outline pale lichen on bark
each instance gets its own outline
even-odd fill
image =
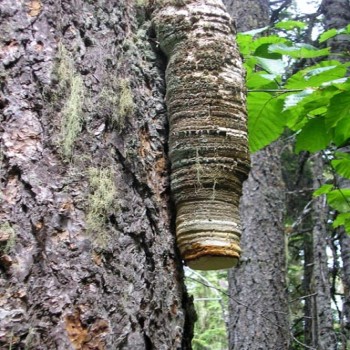
[[[153,23],[160,46],[168,59],[166,74],[167,92],[166,96],[169,119],[169,155],[171,162],[171,188],[177,211],[176,224],[177,243],[184,259],[190,267],[201,269],[215,269],[231,267],[237,263],[240,254],[239,241],[241,231],[238,208],[243,182],[247,176],[249,169],[249,154],[247,140],[244,74],[242,63],[235,41],[235,31],[232,21],[221,1],[215,0],[189,0],[185,1],[160,1],[153,18]]]

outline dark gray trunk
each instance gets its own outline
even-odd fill
[[[311,343],[305,342],[318,350],[326,350],[337,349],[337,339],[333,330],[333,321],[331,305],[331,295],[330,291],[331,287],[328,265],[327,246],[327,242],[331,237],[327,229],[328,208],[324,196],[313,199],[313,222],[312,243],[313,251],[312,253],[313,259],[311,267],[312,271],[311,276],[310,294],[311,308],[311,320],[308,321],[311,323],[312,336]],[[321,154],[316,155],[312,166],[314,182],[315,189],[320,185],[320,181],[323,177],[323,160]]]
[[[241,203],[241,219],[243,224],[242,245],[242,256],[240,265],[229,272],[230,316],[229,339],[230,349],[288,349],[289,339],[288,308],[285,277],[286,273],[285,240],[283,226],[283,215],[285,203],[284,185],[282,179],[280,164],[281,145],[276,143],[252,156],[252,168],[249,177],[244,186],[243,197]],[[262,27],[268,23],[268,1],[260,1],[247,2],[240,1],[226,1],[231,14],[237,21],[238,31],[244,31],[256,28]]]
[[[350,236],[345,232],[343,228],[339,228],[337,233],[338,233],[341,256],[342,264],[342,270],[341,277],[344,291],[341,318],[341,325],[343,333],[342,343],[343,345],[343,349],[348,349],[350,346],[350,268]],[[334,28],[338,29],[347,26],[350,22],[350,4],[349,0],[322,0],[322,12],[324,16],[324,24],[326,30]],[[348,55],[350,48],[350,39],[348,35],[339,35],[331,39],[327,42],[331,46],[332,52],[336,53],[333,58],[344,62],[348,62]],[[338,178],[337,180],[339,188],[350,188],[350,180]],[[346,148],[339,151],[349,152]]]
[[[342,341],[344,350],[350,348],[350,238],[348,234],[343,229],[339,229],[339,238],[341,250],[341,257],[343,266],[342,269],[342,280],[344,287],[344,292],[342,310],[341,321],[341,325],[343,332],[343,336]]]
[[[166,154],[167,123],[164,102],[164,65],[146,32],[145,12],[128,1],[21,1],[3,0],[0,5],[0,38],[1,186],[0,236],[1,240],[0,310],[0,347],[6,349],[189,349],[192,330],[191,305],[184,289],[181,263],[175,248],[174,226],[171,222],[173,208],[169,204],[168,162]]]
[[[252,155],[252,168],[249,177],[244,186],[243,197],[241,203],[241,220],[243,224],[242,243],[242,256],[240,264],[237,268],[230,270],[229,277],[230,308],[229,349],[251,350],[260,349],[287,349],[289,345],[288,305],[286,290],[286,270],[285,239],[283,225],[283,217],[285,202],[285,196],[280,164],[281,145],[277,143]],[[226,1],[231,14],[237,21],[238,31],[244,31],[256,28],[262,27],[268,23],[268,1]]]
[[[315,333],[315,329],[312,327],[316,325],[313,321],[315,317],[313,312],[314,310],[313,306],[314,304],[314,296],[312,288],[312,281],[313,263],[314,259],[313,254],[313,244],[312,233],[306,231],[303,236],[303,248],[304,260],[303,269],[304,267],[302,283],[303,296],[307,296],[304,300],[303,316],[304,336],[304,343],[309,345],[310,347],[313,343],[313,336]]]
[[[284,186],[281,179],[280,158],[281,147],[278,143],[255,154],[252,158],[252,169],[249,178],[244,187],[244,194],[241,206],[243,228],[242,245],[243,253],[239,267],[230,271],[230,349],[287,349],[289,345],[288,305],[285,278],[286,272],[285,239],[283,231],[283,209],[285,205]]]
[[[350,5],[349,0],[323,0],[321,4],[321,9],[323,16],[324,14],[323,22],[326,30],[334,28],[338,28],[337,29],[346,27],[350,22]],[[335,56],[332,58],[339,60],[344,60],[344,61],[348,59],[347,53],[349,49],[350,43],[349,35],[338,35],[327,42],[331,46],[332,52],[344,54],[343,58],[340,56]]]
[[[269,22],[269,1],[261,0],[262,1],[254,0],[248,0],[244,1],[236,0],[224,0],[224,2],[233,19],[235,20],[238,31],[242,32],[266,26]]]

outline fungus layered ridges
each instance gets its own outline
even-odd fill
[[[169,117],[169,156],[172,164],[171,179],[171,188],[177,211],[176,226],[177,242],[183,258],[190,266],[200,269],[226,268],[235,264],[240,256],[239,241],[241,231],[239,219],[238,206],[242,190],[242,183],[248,174],[249,166],[249,156],[247,138],[244,75],[242,64],[236,45],[232,22],[221,1],[213,0],[189,1],[181,7],[165,5],[158,12],[154,18],[155,27],[160,46],[168,57],[168,64],[166,72],[167,92],[167,105]]]

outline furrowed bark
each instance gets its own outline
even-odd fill
[[[331,238],[330,234],[327,230],[327,218],[328,208],[324,197],[316,197],[313,202],[313,230],[312,234],[313,254],[311,288],[311,294],[314,294],[311,300],[311,316],[312,342],[310,345],[320,350],[334,350],[338,348],[337,337],[333,329],[333,319],[331,305],[331,288],[328,264],[327,249],[327,240]],[[315,189],[319,185],[323,175],[323,163],[322,154],[317,154],[315,158],[312,168]]]
[[[283,221],[285,206],[285,188],[282,178],[280,157],[282,148],[282,144],[278,142],[252,155],[252,168],[248,180],[245,182],[241,204],[241,216],[243,224],[242,247],[243,252],[240,264],[229,272],[229,282],[230,304],[229,314],[230,320],[229,349],[241,350],[262,349],[288,349],[290,343],[286,278],[286,267],[285,238]],[[268,0],[235,1],[225,0],[224,4],[228,4],[232,18],[239,18],[237,27],[239,31],[249,30],[267,25],[269,21],[268,14]]]
[[[343,304],[342,306],[341,325],[343,334],[342,341],[342,349],[346,349],[350,347],[350,237],[345,231],[343,227],[337,229],[338,233],[342,264],[342,269],[341,278],[343,285],[344,292],[342,300]],[[350,21],[350,3],[346,0],[323,0],[321,8],[324,17],[323,21],[326,29],[328,30],[334,28],[338,29],[346,27]],[[327,41],[328,46],[330,46],[333,53],[335,54],[329,57],[343,62],[348,62],[348,53],[350,49],[350,42],[349,35],[341,34]],[[337,181],[340,188],[350,188],[350,179],[338,178]],[[348,147],[347,147],[339,151],[349,153]]]
[[[169,136],[169,155],[171,163],[171,188],[177,211],[176,224],[177,243],[184,259],[190,267],[205,270],[227,268],[236,264],[240,255],[239,241],[241,233],[238,206],[242,190],[242,183],[247,177],[249,166],[249,157],[247,141],[244,75],[242,64],[235,42],[235,32],[230,18],[221,1],[215,0],[182,1],[180,5],[171,4],[163,5],[155,14],[153,22],[161,48],[168,58],[166,73],[167,92],[166,96],[170,127]]]
[[[0,349],[41,350],[190,349],[192,332],[191,301],[186,295],[182,273],[182,263],[177,253],[171,222],[172,214],[169,197],[168,164],[166,152],[167,124],[164,100],[164,63],[147,34],[150,23],[141,22],[133,1],[91,1],[73,0],[22,1],[2,0],[0,4],[0,312]]]

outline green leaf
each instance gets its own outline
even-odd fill
[[[350,25],[348,25],[344,28],[336,29],[335,28],[328,30],[321,34],[318,41],[321,43],[337,35],[342,34],[350,34]]]
[[[331,163],[336,172],[341,176],[350,179],[350,155],[345,153],[337,152],[336,155],[336,159],[332,160]]]
[[[306,97],[312,94],[313,94],[314,90],[312,89],[306,89],[302,91],[297,93],[291,94],[286,97],[284,101],[284,110],[289,109],[294,107],[304,100]]]
[[[254,152],[266,146],[278,138],[283,133],[285,122],[285,118],[282,112],[283,105],[283,101],[279,100],[273,96],[267,93],[252,92],[248,94],[247,103],[248,101],[248,123],[250,150]]]
[[[345,91],[332,97],[331,101],[330,102],[330,107],[326,116],[327,120],[327,125],[328,127],[332,127],[336,126],[339,121],[344,118],[348,117],[350,114],[350,91]]]
[[[258,65],[259,65],[266,71],[271,74],[275,74],[279,75],[284,73],[285,69],[285,64],[282,59],[271,59],[259,57],[256,57]]]
[[[270,35],[268,36],[259,37],[253,41],[253,46],[255,51],[256,50],[261,46],[265,44],[276,44],[278,43],[283,44],[283,43],[287,44],[291,42],[287,39],[283,37],[275,35]]]
[[[265,31],[271,27],[268,26],[264,26],[266,27],[263,27],[256,29],[248,31],[241,33],[241,35],[244,34],[242,35],[256,36],[254,35],[259,34]]]
[[[276,24],[275,27],[275,28],[280,29],[290,30],[295,28],[304,29],[306,26],[307,25],[303,22],[299,21],[287,20],[288,21],[283,21]]]
[[[325,87],[332,86],[336,87],[341,90],[344,90],[348,88],[349,86],[349,79],[347,78],[341,78],[337,79],[322,83],[321,86],[321,87]]]
[[[252,56],[248,56],[244,61],[244,65],[245,69],[249,72],[250,71],[254,71],[258,62],[257,61],[256,57]]]
[[[300,131],[300,129],[310,120],[306,117],[308,116],[303,113],[303,108],[298,106],[294,107],[283,111],[284,114],[286,118],[286,126],[293,131]]]
[[[302,43],[298,43],[291,46],[289,46],[285,44],[274,44],[270,45],[269,50],[271,52],[279,53],[285,55],[287,55],[293,58],[314,58],[322,56],[328,56],[330,52],[330,48],[322,49],[318,49],[315,47],[311,45]]]
[[[324,32],[320,35],[318,40],[320,44],[321,43],[324,42],[338,34],[338,30],[333,28],[333,29],[328,30]]]
[[[296,144],[295,148],[297,153],[304,150],[305,151],[314,152],[318,151],[327,147],[330,141],[330,136],[326,127],[325,122],[325,118],[321,116],[312,119],[308,121],[306,125],[302,128],[300,132],[296,138]]]
[[[284,113],[287,114],[287,125],[290,129],[295,131],[299,130],[304,127],[304,125],[308,123],[310,116],[315,115],[324,115],[328,108],[330,99],[336,94],[341,92],[337,88],[333,86],[328,87],[319,89],[306,89],[302,92],[293,94],[291,93],[284,97],[285,101],[284,108]],[[309,92],[313,92],[310,95]],[[297,95],[294,98],[293,95]]]
[[[324,83],[334,81],[338,79],[343,78],[346,74],[347,70],[346,65],[334,60],[330,61],[324,61],[318,64],[300,71],[293,75],[287,80],[286,87],[290,89],[296,89],[312,87],[320,87]]]
[[[347,142],[350,138],[350,116],[346,117],[348,118],[344,118],[339,121],[336,126],[333,130],[333,140],[337,147],[341,146]]]
[[[343,225],[345,226],[345,230],[349,233],[350,233],[350,213],[342,213],[338,214],[334,222],[333,223],[333,227],[336,228]]]
[[[327,202],[329,206],[341,213],[346,213],[350,211],[350,189],[338,189],[336,190],[330,191],[327,195]]]
[[[250,73],[247,69],[247,77],[246,84],[248,89],[277,89],[278,87],[277,80],[278,82],[281,78],[277,75],[272,74],[268,74],[265,72],[253,72],[250,69]]]
[[[269,50],[269,48],[270,44],[262,44],[254,51],[253,55],[265,58],[273,59],[277,60],[282,58],[282,55],[278,53],[271,53]]]
[[[282,55],[278,53],[273,53],[269,51],[269,47],[271,44],[284,43],[290,43],[290,41],[285,38],[278,36],[268,36],[266,37],[260,37],[254,40],[252,44],[252,51],[255,56],[260,56],[260,57],[276,59],[281,59]]]
[[[240,53],[244,56],[249,54],[255,50],[251,48],[253,40],[252,36],[248,35],[241,34],[237,34],[237,38],[236,38]]]
[[[334,142],[339,146],[343,144],[346,140],[350,138],[350,91],[346,91],[336,95],[331,98],[330,103],[326,117],[326,124],[327,128],[334,128]]]
[[[322,185],[320,188],[319,188],[313,192],[313,196],[315,197],[325,194],[329,193],[333,189],[333,185],[327,184]]]
[[[328,107],[331,99],[335,94],[339,93],[339,90],[331,86],[323,89],[315,90],[311,95],[307,96],[301,101],[300,105],[303,109],[303,113],[306,115],[307,114],[315,114],[314,112],[319,109]]]

